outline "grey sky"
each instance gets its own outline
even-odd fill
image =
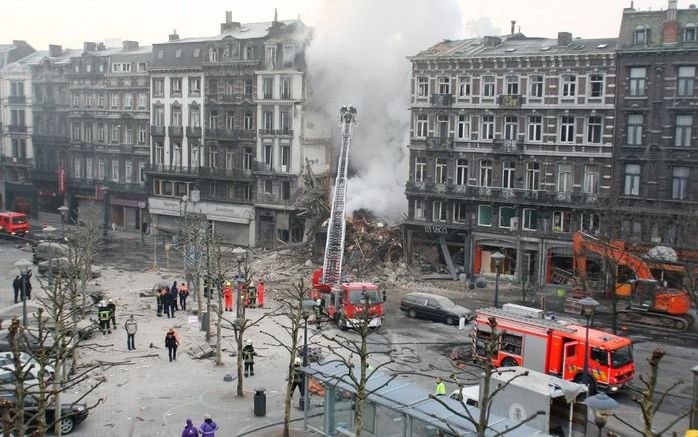
[[[274,7],[278,8],[280,18],[295,18],[299,15],[308,24],[313,25],[321,15],[320,6],[336,0],[110,0],[0,0],[0,44],[16,39],[25,39],[37,49],[45,49],[50,42],[73,48],[81,47],[83,41],[102,41],[107,38],[137,40],[143,44],[165,41],[169,33],[175,28],[182,37],[213,35],[217,33],[219,24],[225,18],[224,10],[232,10],[235,21],[251,22],[272,20]],[[631,0],[586,0],[570,1],[548,0],[460,0],[463,23],[460,34],[443,36],[443,38],[458,38],[477,31],[497,29],[506,34],[513,18],[525,34],[531,36],[554,36],[558,30],[572,31],[576,36],[591,37],[616,36],[623,7],[629,6]],[[666,8],[666,0],[635,0],[635,8]],[[441,0],[404,0],[402,16],[416,3]],[[679,7],[687,8],[691,0],[679,0]],[[371,10],[367,9],[363,15],[367,21],[372,19]],[[361,23],[356,23],[357,32],[361,32]],[[425,41],[426,47],[435,41]]]

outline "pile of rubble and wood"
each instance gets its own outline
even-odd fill
[[[345,254],[344,258],[345,268],[356,273],[367,274],[388,265],[400,263],[403,257],[402,233],[399,226],[389,226],[385,223],[377,220],[369,211],[363,209],[355,211],[351,218],[347,218],[346,225]]]

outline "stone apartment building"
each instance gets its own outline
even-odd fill
[[[615,61],[616,38],[576,39],[568,32],[560,32],[557,39],[527,37],[513,31],[510,35],[442,42],[410,58],[412,66],[411,124],[409,148],[410,168],[406,191],[409,207],[404,227],[408,256],[439,256],[444,263],[454,265],[451,271],[454,276],[461,265],[465,273],[475,275],[496,271],[491,256],[496,250],[505,255],[501,272],[539,284],[550,282],[556,269],[571,270],[571,236],[578,230],[593,231],[599,226],[598,199],[611,191],[616,66]]]
[[[628,241],[645,248],[650,245],[659,244],[673,247],[679,250],[698,247],[698,141],[695,125],[698,120],[698,92],[696,88],[696,71],[698,67],[698,10],[693,7],[678,10],[673,0],[666,11],[640,11],[630,8],[624,10],[619,34],[617,62],[618,76],[614,165],[615,170],[614,193],[618,207],[615,232]]]
[[[18,60],[27,56],[36,51],[24,41],[18,40],[8,44],[0,44],[0,209],[31,210],[31,202],[35,200],[31,184],[30,173],[33,163],[31,108],[32,101],[31,88],[31,74],[27,69],[19,67],[13,64]]]
[[[325,165],[315,143],[308,146],[308,157],[303,146],[305,75],[304,49],[308,41],[308,29],[299,19],[245,24],[233,21],[229,11],[218,36],[200,38],[179,38],[175,31],[166,43],[154,44],[151,68],[151,162],[146,171],[150,188],[149,209],[154,222],[161,231],[176,233],[178,218],[187,210],[205,214],[218,235],[226,242],[248,246],[275,246],[279,240],[285,242],[302,241],[304,223],[296,217],[297,210],[293,205],[306,158],[321,166]],[[200,195],[198,199],[191,196],[196,189]]]
[[[95,212],[106,223],[114,223],[121,229],[141,231],[146,210],[147,194],[145,187],[144,170],[150,159],[149,112],[149,79],[147,70],[151,59],[151,47],[140,47],[136,41],[124,41],[122,47],[106,48],[100,43],[86,42],[80,55],[72,58],[70,67],[66,75],[69,82],[70,102],[69,122],[70,126],[70,142],[66,157],[67,191],[67,204],[71,212],[83,207],[95,206]]]

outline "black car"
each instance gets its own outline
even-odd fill
[[[475,318],[474,312],[464,307],[456,305],[449,299],[445,297],[428,293],[415,292],[409,293],[401,300],[400,309],[411,317],[416,317],[428,319],[435,321],[443,322],[449,325],[455,325],[459,323],[459,319],[462,317],[469,321]]]
[[[61,415],[60,426],[62,434],[68,434],[72,432],[78,424],[84,421],[88,415],[88,410],[86,404],[66,404],[61,404]],[[38,399],[33,396],[26,396],[24,402],[24,418],[28,428],[31,429],[35,427],[35,416],[38,410]],[[45,409],[45,417],[49,430],[53,429],[55,418],[55,412],[54,403],[52,403]],[[5,392],[0,394],[0,399],[15,403],[16,399],[13,392]]]

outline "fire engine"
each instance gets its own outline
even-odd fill
[[[635,372],[631,341],[626,338],[590,328],[587,341],[586,327],[562,321],[545,319],[543,310],[505,303],[504,308],[488,308],[477,310],[473,335],[473,357],[483,359],[484,347],[490,335],[489,318],[494,317],[497,323],[496,330],[501,336],[498,352],[491,360],[495,367],[519,366],[559,377],[563,379],[583,383],[585,349],[588,356],[588,383],[591,393],[599,387],[609,392],[615,392],[631,381]]]
[[[5,212],[0,214],[0,231],[12,235],[25,235],[29,233],[30,229],[30,225],[26,214],[14,212]]]
[[[357,323],[363,309],[367,308],[369,312],[369,325],[376,328],[380,326],[383,312],[383,299],[378,287],[374,284],[362,282],[343,282],[341,274],[345,239],[345,224],[347,174],[350,142],[352,129],[356,122],[357,111],[352,105],[341,107],[340,114],[340,119],[342,127],[342,136],[331,210],[327,234],[323,266],[314,272],[312,280],[312,288],[308,294],[311,299],[320,300],[323,311],[330,319],[335,321],[338,327],[344,330]]]

